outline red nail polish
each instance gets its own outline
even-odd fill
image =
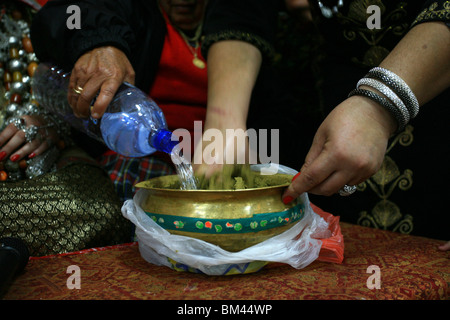
[[[16,162],[20,157],[20,155],[16,154],[12,156],[11,156],[10,160],[13,162]]]
[[[293,201],[294,199],[294,198],[290,196],[287,196],[282,199],[282,200],[285,205],[286,205]]]
[[[28,158],[31,159],[35,157],[37,155],[34,153],[32,153],[28,155]]]
[[[297,179],[301,172],[298,172],[293,178],[291,182],[292,182],[296,179]]]
[[[3,152],[0,152],[0,161],[2,161],[6,156],[7,155],[5,151],[1,151]]]

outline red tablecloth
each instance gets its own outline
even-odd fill
[[[191,300],[252,299],[284,300],[289,299],[449,299],[450,265],[449,260],[450,252],[440,252],[437,248],[443,241],[405,235],[343,223],[340,224],[345,240],[345,253],[343,263],[316,261],[304,269],[298,270],[287,265],[269,264],[257,273],[242,275],[217,277],[191,273],[174,271],[166,267],[155,266],[146,262],[141,257],[136,243],[127,244],[41,258],[34,258],[30,260],[24,273],[18,277],[3,299],[66,299],[70,300],[85,299],[187,299]],[[67,273],[69,266],[78,266],[80,273],[80,289],[69,289],[67,285],[69,277],[74,274]],[[380,289],[368,288],[368,279],[379,274]],[[372,271],[372,267],[379,268],[379,273]],[[376,283],[370,280],[369,287]]]

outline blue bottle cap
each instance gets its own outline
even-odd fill
[[[151,140],[151,143],[152,147],[159,151],[165,152],[166,153],[171,154],[172,150],[179,142],[178,140],[172,140],[172,132],[168,130],[162,129],[156,132],[153,136]]]

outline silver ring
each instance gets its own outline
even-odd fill
[[[33,125],[30,126],[23,129],[22,130],[25,134],[25,138],[27,142],[32,142],[36,137],[38,133],[39,128],[37,126]]]
[[[355,185],[349,186],[351,185],[344,185],[344,187],[339,190],[339,195],[342,196],[348,196],[352,194],[356,191],[357,187]]]
[[[26,126],[25,120],[22,118],[13,118],[9,120],[9,123],[11,123],[19,130],[23,130]]]

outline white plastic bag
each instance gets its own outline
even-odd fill
[[[288,264],[297,269],[304,268],[318,258],[322,243],[318,238],[326,238],[329,232],[327,222],[312,210],[307,194],[302,194],[301,199],[305,204],[305,210],[304,217],[291,228],[283,233],[238,252],[229,252],[216,245],[194,238],[171,234],[161,227],[146,214],[140,206],[146,195],[146,189],[139,189],[133,200],[127,200],[122,207],[122,214],[136,226],[136,235],[141,255],[147,262],[157,265],[162,265],[174,268],[174,262],[209,275],[219,275],[241,273],[245,273],[245,267],[252,262],[278,262]],[[293,174],[297,173],[289,168],[280,166],[278,172]],[[231,269],[243,271],[230,273]],[[262,167],[255,167],[256,171]]]

